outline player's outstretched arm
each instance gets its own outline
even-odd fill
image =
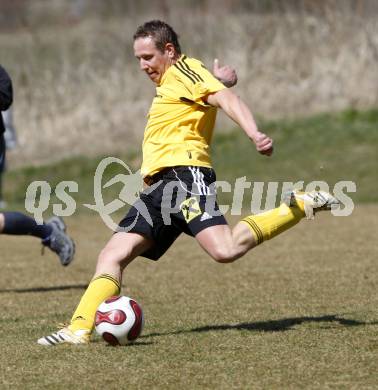
[[[259,131],[255,121],[251,112],[245,103],[235,93],[228,89],[224,89],[213,94],[208,95],[206,100],[211,105],[222,108],[229,117],[233,120],[244,130],[247,135],[255,144],[258,152],[264,155],[270,156],[273,151],[273,140],[265,134]]]
[[[213,75],[228,88],[233,87],[237,82],[237,75],[235,69],[228,65],[221,66],[219,65],[219,61],[218,59],[214,59],[213,70]]]

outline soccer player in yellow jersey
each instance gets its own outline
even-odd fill
[[[143,144],[142,174],[148,187],[120,223],[119,228],[99,255],[95,274],[73,315],[68,326],[50,335],[40,338],[37,343],[44,345],[55,345],[63,343],[80,344],[87,343],[93,330],[96,310],[100,303],[112,296],[120,293],[121,279],[125,267],[139,255],[155,260],[159,259],[182,232],[194,236],[205,251],[217,262],[229,263],[243,256],[247,251],[293,226],[306,216],[312,218],[315,210],[328,210],[339,201],[329,194],[321,191],[309,193],[291,192],[280,207],[258,215],[247,216],[231,229],[217,206],[214,185],[216,178],[211,163],[209,148],[212,136],[217,108],[221,109],[243,129],[260,154],[270,157],[273,152],[273,142],[271,138],[259,130],[250,111],[244,102],[208,71],[200,61],[188,57],[182,53],[177,36],[173,29],[164,22],[155,20],[140,26],[134,36],[134,52],[141,70],[156,84],[156,93],[149,113]],[[139,211],[142,203],[149,215]],[[219,70],[216,63],[214,71]]]

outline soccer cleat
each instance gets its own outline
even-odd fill
[[[51,224],[55,225],[58,229],[64,232],[66,232],[66,225],[64,221],[61,217],[53,216],[44,223],[47,225],[51,225]]]
[[[325,210],[330,210],[334,207],[340,205],[339,200],[328,193],[324,191],[320,191],[302,192],[297,190],[293,190],[285,195],[283,201],[287,206],[291,207],[296,206],[300,208],[305,214],[308,219],[314,219],[315,212]]]
[[[82,330],[71,331],[68,327],[64,327],[58,331],[47,336],[41,337],[43,338],[38,339],[37,343],[44,346],[53,346],[66,343],[71,344],[88,344],[90,340],[90,332],[87,330],[82,329]]]
[[[50,236],[43,240],[42,239],[42,244],[48,247],[59,256],[61,264],[65,266],[69,265],[73,259],[75,251],[75,245],[73,241],[66,233],[66,226],[62,218],[55,216],[46,221],[46,225],[51,226],[52,230]]]

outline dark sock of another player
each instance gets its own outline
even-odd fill
[[[36,221],[32,218],[22,213],[18,212],[3,212],[4,218],[4,226],[2,234],[17,235],[29,235],[41,238],[43,240],[48,239],[52,231],[52,227],[46,224],[38,225]]]

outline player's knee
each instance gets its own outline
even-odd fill
[[[122,248],[122,251],[118,250],[115,248],[104,248],[100,253],[98,259],[98,263],[103,264],[107,264],[122,265],[123,262],[127,259],[131,252],[131,248],[128,252],[127,248]]]
[[[214,260],[219,263],[230,263],[236,260],[237,256],[235,252],[232,248],[224,247],[218,247],[211,252],[211,255]]]
[[[97,262],[99,264],[108,264],[114,262],[114,257],[113,252],[107,249],[105,247],[99,254]]]

